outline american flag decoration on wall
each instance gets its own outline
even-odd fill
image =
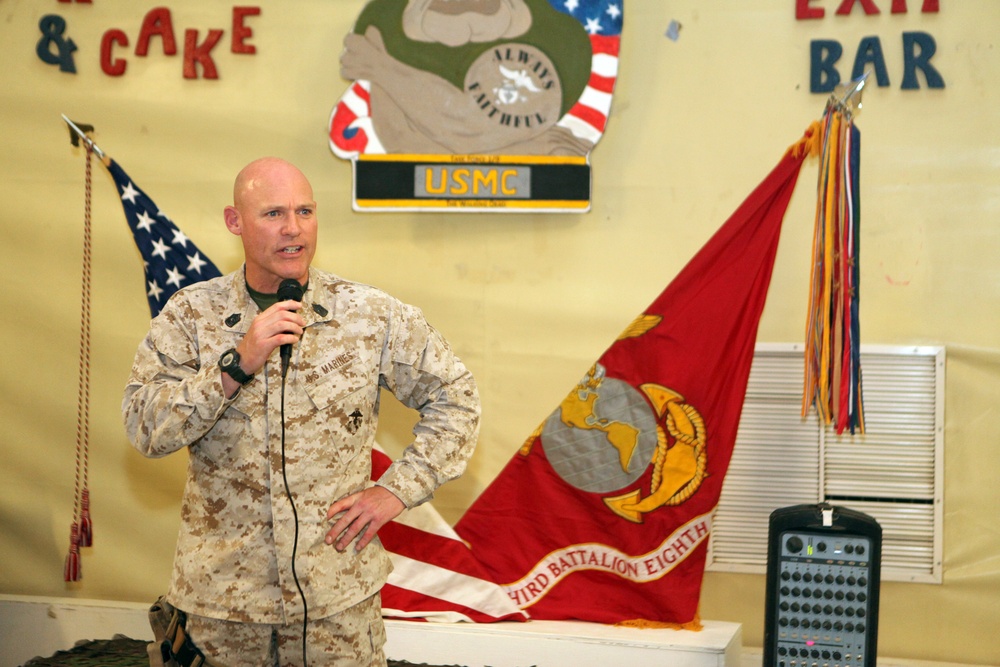
[[[370,91],[371,83],[361,80],[353,83],[343,95],[332,111],[329,122],[329,131],[330,147],[337,156],[343,159],[352,159],[363,153],[385,154],[385,150],[378,140],[371,122]]]
[[[552,0],[553,6],[566,12],[581,20],[590,37],[593,51],[590,80],[582,96],[569,112],[559,121],[559,125],[571,130],[576,136],[587,139],[596,144],[603,134],[610,114],[612,95],[618,73],[618,58],[621,39],[622,21],[622,2],[609,2],[605,0]]]

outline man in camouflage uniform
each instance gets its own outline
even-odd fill
[[[170,299],[139,346],[123,400],[123,417],[131,443],[146,457],[161,457],[187,447],[190,456],[173,576],[167,600],[188,615],[188,633],[213,663],[238,666],[302,663],[304,616],[309,665],[385,665],[379,592],[392,566],[375,533],[404,509],[427,501],[438,486],[462,473],[476,441],[479,422],[479,396],[471,374],[419,311],[372,287],[350,282],[310,266],[316,248],[317,219],[312,190],[303,173],[285,161],[266,157],[247,166],[236,179],[233,205],[225,208],[225,226],[243,242],[246,264],[234,274],[188,286]],[[374,485],[368,484],[382,386],[420,413],[414,441]],[[306,286],[301,301],[276,301],[278,284],[289,277]],[[284,381],[277,347],[293,343],[292,358]]]

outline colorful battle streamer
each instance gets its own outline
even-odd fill
[[[826,425],[834,425],[839,435],[845,431],[864,433],[860,347],[859,299],[860,295],[859,252],[860,201],[859,194],[860,156],[860,132],[853,122],[860,105],[861,78],[845,95],[832,97],[821,122],[821,146],[810,294],[807,319],[804,386],[802,412],[804,416],[812,404]]]

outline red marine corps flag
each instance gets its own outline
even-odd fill
[[[782,221],[806,153],[815,148],[815,130],[798,142],[652,304],[608,348],[460,520],[455,529],[512,599],[534,619],[575,619],[605,623],[674,624],[698,627],[698,603],[711,522],[736,437],[760,318],[770,280]]]

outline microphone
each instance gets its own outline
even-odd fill
[[[280,284],[277,293],[277,298],[278,302],[292,300],[300,302],[303,294],[303,289],[299,282],[293,279],[285,279]],[[280,354],[282,369],[282,377],[285,377],[290,360],[292,348],[292,344],[283,344],[280,348]]]

